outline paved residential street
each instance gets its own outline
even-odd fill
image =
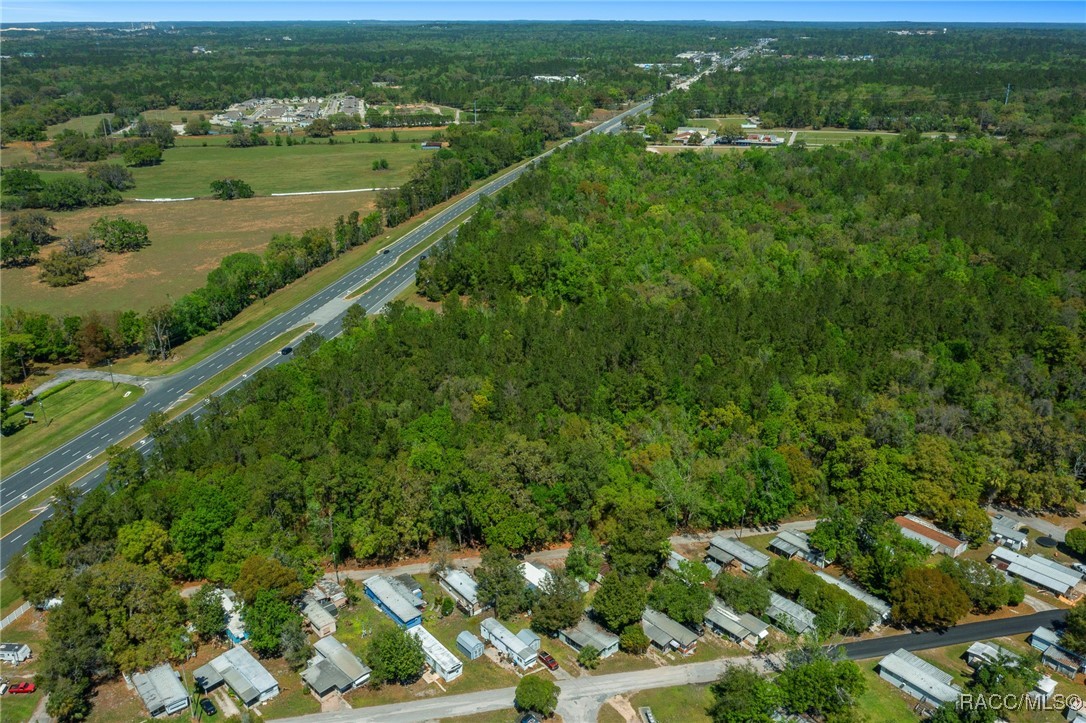
[[[748,663],[765,672],[766,660],[751,655],[609,675],[586,675],[559,683],[561,691],[557,711],[567,723],[596,720],[600,705],[613,696],[642,690],[712,682],[729,666]],[[419,723],[449,717],[473,715],[513,707],[514,687],[468,694],[433,698],[418,701],[363,708],[344,712],[315,714],[286,719],[282,721],[342,723],[349,721],[374,721],[402,723]],[[1067,611],[1058,610],[957,626],[947,631],[897,635],[847,644],[841,647],[849,658],[859,660],[884,656],[900,648],[912,651],[928,649],[1029,632],[1040,626],[1052,626],[1062,621]]]

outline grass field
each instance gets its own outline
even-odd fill
[[[203,115],[209,119],[219,111],[215,110],[181,110],[176,106],[172,106],[166,109],[148,110],[142,113],[143,117],[149,121],[165,121],[172,124],[181,123],[186,119],[191,119]]]
[[[258,147],[237,149],[210,143],[205,147],[185,143],[164,151],[162,165],[133,169],[136,186],[123,194],[130,198],[172,198],[209,196],[211,181],[226,178],[239,178],[249,183],[257,194],[334,190],[398,186],[409,177],[414,166],[425,154],[415,143],[370,143],[363,141],[354,143],[338,138],[334,146],[323,139],[303,145]],[[374,171],[371,164],[378,159],[387,159],[390,169]]]
[[[52,288],[39,281],[36,267],[3,269],[4,303],[30,310],[57,314],[92,309],[104,312],[134,308],[141,311],[179,297],[204,284],[207,275],[225,256],[239,251],[260,252],[276,233],[300,233],[310,227],[333,225],[336,217],[358,209],[363,215],[374,208],[375,193],[356,193],[274,198],[256,198],[231,201],[205,200],[161,204],[127,203],[112,207],[52,214],[60,237],[85,231],[100,215],[121,216],[147,224],[152,245],[134,254],[105,254],[105,261],[89,271],[90,280],[68,288]]]
[[[655,718],[661,723],[696,723],[707,722],[711,720],[705,711],[713,699],[707,686],[688,685],[684,686],[662,688],[643,691],[632,696],[629,701],[635,710],[643,706],[650,707]]]
[[[113,118],[112,112],[85,116],[73,118],[63,123],[47,126],[46,133],[47,137],[51,139],[65,130],[74,130],[80,132],[89,134],[95,132],[99,127],[103,119]]]
[[[910,703],[913,700],[897,690],[889,683],[881,679],[875,671],[878,660],[858,662],[866,684],[865,692],[857,698],[857,708],[871,721],[912,721],[919,720],[919,716],[914,712]]]
[[[43,404],[49,423],[45,423],[45,417],[36,405],[31,409],[37,416],[36,423],[25,425],[13,434],[3,438],[3,453],[0,462],[0,475],[6,477],[48,451],[88,430],[138,399],[142,392],[141,388],[118,384],[116,389],[112,389],[109,382],[85,381],[75,383],[43,400]]]

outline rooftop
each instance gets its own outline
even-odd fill
[[[709,552],[710,556],[719,557],[729,563],[733,558],[755,569],[760,569],[769,565],[769,556],[751,547],[731,538],[726,538],[718,535],[713,537],[710,543]],[[718,551],[715,555],[714,550]]]
[[[770,592],[770,605],[766,612],[770,617],[776,619],[783,618],[787,620],[791,628],[797,633],[802,633],[815,626],[815,614],[801,605],[774,592]]]
[[[481,628],[486,630],[492,640],[497,640],[507,649],[523,659],[528,659],[535,656],[535,651],[509,630],[497,620],[493,618],[487,618],[481,622]]]
[[[442,580],[469,604],[473,606],[478,604],[478,584],[469,574],[462,570],[456,569],[446,569],[440,576]]]
[[[550,575],[550,571],[545,568],[535,565],[526,561],[520,564],[521,575],[532,585],[539,588]]]
[[[580,647],[591,646],[602,652],[618,642],[618,637],[586,618],[582,618],[576,625],[563,631],[564,635]]]
[[[943,702],[956,701],[962,689],[952,683],[954,677],[902,648],[880,660],[879,666],[918,689],[923,691],[930,697]]]
[[[412,599],[407,599],[401,591],[403,585],[395,586],[387,577],[380,575],[375,575],[365,580],[364,584],[369,591],[378,598],[383,605],[387,608],[398,618],[404,622],[417,618],[420,614]]]
[[[450,671],[462,665],[461,661],[452,653],[435,637],[431,633],[421,626],[417,626],[407,631],[419,640],[426,656],[444,671]]]
[[[1033,583],[1051,590],[1067,593],[1074,589],[1083,578],[1077,571],[1036,554],[1028,557],[1003,547],[996,547],[989,557],[1008,564],[1008,572]]]
[[[896,516],[894,520],[897,525],[920,535],[931,541],[951,549],[957,548],[964,542],[954,537],[931,524],[912,515]]]
[[[136,673],[131,676],[132,682],[149,711],[153,713],[158,710],[169,707],[181,701],[187,701],[188,693],[176,673],[169,664],[164,663],[149,670],[144,673]]]
[[[816,571],[815,574],[822,580],[843,590],[854,598],[864,603],[878,615],[882,618],[888,617],[891,611],[891,606],[886,602],[844,579],[835,577],[823,571]]]
[[[646,634],[655,641],[662,642],[665,636],[668,640],[673,640],[681,646],[687,646],[695,643],[698,637],[693,631],[664,614],[647,607],[643,613],[642,619],[646,624]],[[649,632],[652,627],[663,633],[662,637]]]

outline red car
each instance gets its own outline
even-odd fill
[[[539,651],[537,658],[551,671],[557,670],[559,666],[555,659],[551,655],[544,651]]]
[[[35,684],[30,682],[23,682],[12,686],[8,692],[12,694],[27,694],[35,692],[36,688]]]

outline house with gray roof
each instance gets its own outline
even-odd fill
[[[1002,659],[1013,661],[1012,665],[1017,665],[1018,656],[1005,648],[994,643],[976,641],[963,653],[967,663],[971,667],[976,668],[982,665],[995,663]]]
[[[558,639],[579,653],[583,648],[591,646],[600,652],[600,657],[605,658],[609,657],[619,650],[619,637],[609,632],[586,617],[583,618],[574,626],[558,632]]]
[[[705,614],[704,621],[707,627],[715,633],[728,638],[747,649],[754,649],[760,641],[767,637],[769,625],[748,613],[739,613],[717,599]]]
[[[1049,628],[1042,626],[1034,630],[1028,640],[1032,647],[1041,651],[1041,663],[1073,679],[1078,672],[1084,667],[1083,659],[1071,653],[1060,646],[1060,637],[1057,632]]]
[[[460,569],[448,568],[438,574],[439,584],[455,601],[458,607],[468,616],[473,616],[481,612],[484,608],[478,597],[478,583],[466,572]]]
[[[662,613],[647,607],[642,614],[642,628],[646,635],[654,645],[662,651],[676,650],[684,655],[690,655],[695,651],[698,638],[697,634],[685,626]]]
[[[321,638],[336,633],[336,618],[310,594],[303,596],[301,612],[311,630]]]
[[[151,716],[156,718],[176,713],[189,708],[189,696],[177,672],[168,664],[164,663],[145,672],[134,673],[130,680]]]
[[[811,545],[809,541],[809,536],[804,532],[784,529],[769,544],[770,551],[788,559],[799,558],[819,568],[824,568],[827,563],[824,553]]]
[[[1005,516],[1000,513],[991,518],[991,529],[989,537],[989,541],[1008,548],[1017,552],[1028,546],[1028,534],[1021,523],[1014,519]]]
[[[778,594],[770,591],[770,604],[766,611],[766,615],[782,630],[798,634],[803,634],[815,628],[816,614],[801,605]]]
[[[880,677],[927,706],[936,707],[956,702],[961,694],[961,688],[953,683],[953,676],[903,649],[900,649],[882,659],[877,666]]]
[[[27,661],[31,656],[31,649],[26,643],[0,643],[0,661],[15,665]]]
[[[242,646],[232,648],[203,666],[196,669],[193,673],[198,685],[206,692],[212,690],[225,682],[238,698],[248,707],[264,702],[278,695],[279,691],[278,683],[264,667]]]
[[[823,571],[819,570],[814,573],[825,582],[834,586],[844,591],[854,598],[866,604],[874,613],[877,621],[885,622],[890,617],[891,607],[888,603],[869,593],[858,586],[842,578],[835,577]]]
[[[447,682],[451,681],[459,677],[463,671],[463,663],[426,629],[420,625],[409,629],[408,633],[416,638],[420,643],[427,663],[433,672]]]
[[[332,636],[319,639],[313,646],[315,654],[309,661],[301,676],[317,699],[321,700],[334,693],[343,693],[363,685],[369,680],[371,670],[341,642]]]
[[[705,562],[716,573],[722,569],[734,565],[738,566],[744,571],[750,573],[759,571],[767,567],[769,563],[769,557],[763,553],[734,539],[718,536],[713,537],[707,550]]]
[[[1082,575],[1072,568],[1062,565],[1037,554],[1027,557],[1005,547],[996,547],[988,559],[998,568],[1015,577],[1021,578],[1031,584],[1048,591],[1066,600],[1076,599],[1079,593],[1077,588],[1082,581]]]
[[[499,653],[510,660],[517,666],[525,670],[537,664],[537,650],[533,648],[521,638],[511,632],[495,618],[487,618],[482,621],[480,628],[480,637],[491,644]]]

